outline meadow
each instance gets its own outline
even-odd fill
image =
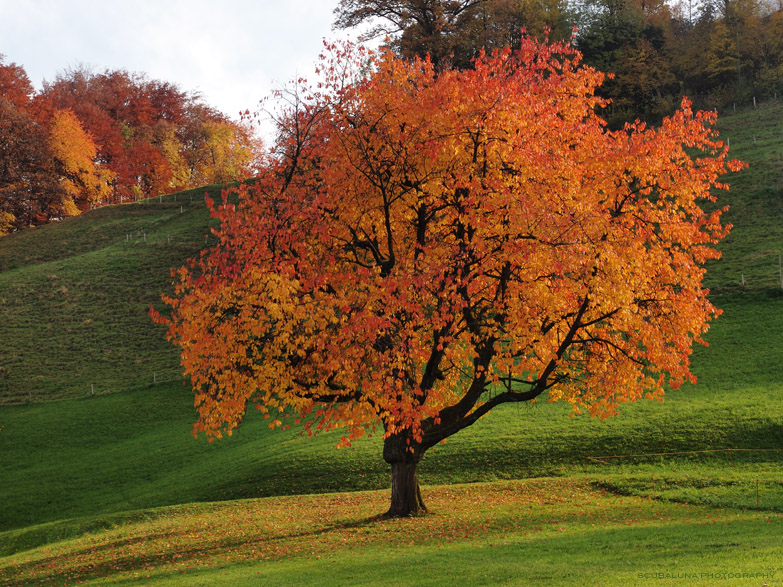
[[[549,402],[503,407],[427,454],[419,469],[429,515],[405,520],[382,520],[391,481],[378,438],[363,439],[348,449],[335,449],[337,436],[302,437],[299,430],[273,431],[253,412],[234,436],[211,444],[191,436],[192,394],[182,380],[175,350],[146,313],[151,304],[162,309],[159,294],[169,289],[169,271],[210,243],[204,193],[217,197],[220,185],[91,212],[83,216],[0,239],[0,569],[0,584],[69,584],[87,580],[99,584],[433,584],[549,584],[642,585],[783,584],[783,308],[778,258],[783,248],[783,107],[775,103],[722,116],[719,130],[731,141],[732,153],[751,166],[730,179],[732,191],[718,195],[734,230],[721,246],[725,257],[707,267],[712,301],[725,312],[708,332],[709,348],[696,348],[693,365],[699,384],[668,392],[665,401],[621,405],[619,416],[604,421],[570,416],[569,407]]]

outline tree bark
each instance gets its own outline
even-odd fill
[[[406,517],[428,511],[422,498],[417,476],[417,462],[399,461],[392,463],[392,488],[390,509],[386,512],[385,517]]]
[[[390,509],[386,512],[385,517],[406,517],[428,511],[421,496],[417,473],[417,466],[422,454],[417,446],[410,447],[405,440],[404,436],[396,435],[385,439],[383,455],[385,461],[391,465],[392,471],[392,488]]]

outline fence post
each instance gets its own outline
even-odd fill
[[[781,260],[781,256],[780,252],[778,256],[779,264],[779,277],[780,281],[781,289],[783,289],[783,263]]]

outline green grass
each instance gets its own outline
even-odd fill
[[[720,115],[718,126],[723,140],[730,142],[730,155],[749,164],[748,168],[729,178],[730,188],[729,192],[719,192],[719,204],[731,206],[723,220],[733,225],[733,229],[719,247],[723,252],[723,259],[709,264],[706,283],[714,292],[740,292],[749,290],[770,289],[780,291],[778,254],[783,253],[783,148],[783,103],[773,102],[757,108],[730,115]]]
[[[146,313],[151,304],[160,304],[160,293],[170,289],[170,268],[179,265],[204,247],[210,219],[204,200],[205,190],[217,197],[221,190],[215,186],[127,205],[105,207],[75,218],[3,237],[0,243],[0,403],[81,397],[134,389],[158,381],[181,380],[176,352],[165,339],[162,328],[152,323]]]
[[[389,477],[378,438],[358,442],[354,448],[335,450],[336,436],[300,437],[297,431],[271,431],[254,411],[233,437],[210,444],[189,434],[195,417],[190,390],[178,383],[141,386],[131,391],[78,399],[5,406],[0,413],[0,475],[5,481],[0,489],[3,502],[12,506],[0,509],[0,530],[69,518],[197,501],[388,487]],[[783,299],[745,294],[742,303],[725,303],[726,314],[709,333],[712,346],[699,351],[695,368],[701,383],[668,393],[665,403],[643,402],[622,406],[620,416],[603,421],[582,416],[570,419],[567,405],[545,403],[500,407],[473,427],[428,452],[420,468],[424,482],[434,484],[590,473],[607,467],[590,456],[727,449],[783,449],[783,382],[782,378],[783,346],[777,343],[783,327]],[[693,466],[723,467],[736,463],[769,462],[779,474],[783,468],[783,452],[703,453],[608,460],[611,470],[632,473],[641,465],[652,474],[689,470]]]
[[[750,168],[731,180],[732,190],[719,196],[735,229],[721,246],[725,257],[709,265],[707,283],[722,314],[708,333],[709,348],[696,348],[692,362],[700,383],[667,393],[666,401],[621,405],[619,416],[605,421],[570,416],[568,406],[545,403],[502,407],[426,455],[419,471],[433,515],[405,522],[370,519],[387,507],[389,477],[378,438],[364,439],[349,449],[335,450],[337,434],[306,438],[296,430],[272,431],[252,412],[234,436],[211,444],[189,435],[195,417],[190,390],[182,385],[176,352],[146,313],[170,287],[169,269],[201,250],[210,224],[202,193],[218,194],[216,187],[93,211],[82,216],[0,239],[0,526],[0,583],[69,582],[88,579],[108,584],[153,580],[162,584],[322,584],[329,577],[340,583],[444,584],[454,577],[467,584],[682,584],[650,575],[674,571],[705,573],[778,569],[770,584],[783,582],[779,542],[783,492],[783,296],[778,281],[777,253],[783,249],[783,108],[774,103],[723,119],[718,125],[731,142],[733,155],[750,162]],[[566,489],[605,513],[591,518],[557,497]],[[525,487],[504,502],[486,498],[512,487]],[[300,521],[290,515],[304,504],[314,510]],[[278,527],[257,532],[279,509]],[[534,508],[524,505],[530,491],[541,497]],[[113,562],[96,568],[85,557]],[[687,583],[714,584],[703,576]],[[263,550],[283,544],[277,555]],[[511,479],[540,478],[519,485]]]
[[[194,416],[190,391],[179,385],[168,384],[100,397],[4,407],[0,472],[5,481],[1,490],[4,502],[14,506],[0,509],[0,528],[9,529],[65,518],[208,500],[388,487],[390,473],[381,459],[381,447],[378,438],[358,442],[352,449],[335,450],[336,434],[305,438],[296,431],[271,431],[254,412],[233,437],[210,444],[189,434]],[[604,421],[582,417],[570,418],[567,406],[547,403],[499,408],[473,427],[430,451],[420,465],[423,482],[434,484],[590,473],[607,469],[633,473],[643,466],[654,474],[689,470],[696,466],[724,468],[735,462],[744,466],[765,463],[777,474],[783,473],[783,384],[742,388],[705,385],[670,393],[665,403],[641,402],[623,407],[620,416]],[[705,453],[612,459],[589,459],[609,455],[729,449],[769,449],[777,452]]]
[[[661,584],[662,574],[693,575],[688,584],[713,585],[717,574],[726,574],[725,584],[748,584],[728,579],[729,574],[763,573],[767,584],[783,583],[783,547],[779,542],[783,516],[765,511],[739,511],[673,503],[614,493],[587,479],[550,479],[426,487],[434,513],[410,519],[382,520],[373,515],[385,504],[386,492],[344,493],[182,506],[147,512],[72,539],[34,549],[0,561],[0,579],[12,583],[73,583],[85,580],[113,586],[134,583],[169,585],[261,584],[346,585],[540,584],[637,585]]]

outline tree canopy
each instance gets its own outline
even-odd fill
[[[174,273],[176,286],[167,316],[152,312],[181,350],[182,364],[193,385],[199,418],[193,430],[217,438],[239,426],[249,405],[263,411],[274,428],[290,418],[311,433],[341,427],[345,443],[376,430],[384,436],[383,456],[392,468],[392,500],[388,515],[406,515],[422,509],[416,466],[425,451],[504,403],[531,401],[542,395],[602,417],[614,414],[619,403],[662,396],[665,387],[693,380],[688,357],[718,312],[702,287],[703,263],[720,255],[712,246],[726,234],[711,188],[720,188],[719,176],[741,164],[727,161],[727,150],[711,128],[715,114],[692,111],[687,101],[657,129],[635,124],[610,132],[596,113],[606,102],[594,94],[604,75],[585,65],[572,45],[524,39],[518,50],[479,56],[472,69],[436,71],[429,59],[402,60],[391,53],[368,54],[345,45],[330,47],[317,84],[303,87],[280,123],[276,154],[256,181],[228,194],[215,210],[218,244]]]

